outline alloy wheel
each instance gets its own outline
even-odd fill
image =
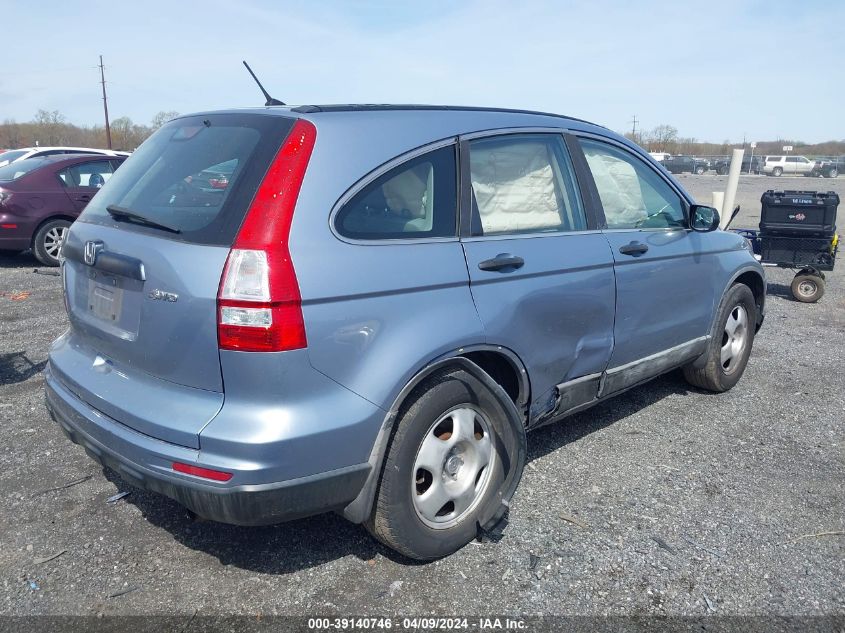
[[[58,226],[50,229],[46,234],[44,240],[44,249],[49,256],[55,259],[59,259],[60,250],[66,235],[68,227]]]

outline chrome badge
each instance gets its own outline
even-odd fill
[[[87,241],[84,248],[84,261],[87,265],[92,266],[95,264],[99,252],[102,251],[104,245],[102,241]]]
[[[148,297],[153,300],[158,300],[170,302],[176,302],[178,299],[178,295],[174,293],[167,292],[157,289],[153,289],[148,293]]]

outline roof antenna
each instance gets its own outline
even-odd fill
[[[246,61],[242,62],[257,84],[264,95],[266,99],[265,106],[277,106],[286,105],[286,104],[276,99],[272,98],[268,92],[265,89],[259,80]]]

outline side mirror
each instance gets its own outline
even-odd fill
[[[690,209],[690,228],[695,231],[700,232],[709,232],[719,228],[720,219],[718,211],[712,207],[701,205],[692,205]]]

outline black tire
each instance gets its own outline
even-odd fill
[[[695,172],[698,175],[703,175],[705,172],[706,171],[704,167],[698,166],[700,167],[696,167]]]
[[[696,368],[693,363],[686,366],[682,370],[687,381],[694,386],[714,392],[724,392],[734,387],[744,373],[752,348],[756,328],[757,308],[753,294],[749,287],[743,284],[735,284],[727,291],[722,300],[711,332],[711,336],[705,355],[706,362],[702,368]],[[722,350],[726,342],[726,327],[729,317],[736,314],[737,307],[744,310],[747,318],[745,333],[745,342],[727,368],[722,363]]]
[[[62,219],[55,219],[44,223],[38,230],[33,238],[32,249],[35,256],[44,266],[59,266],[59,252],[60,248],[56,244],[56,236],[65,234],[70,226],[72,222]]]
[[[725,167],[719,167],[717,171],[718,175],[727,175],[728,173],[728,169]]]
[[[365,526],[377,539],[405,556],[419,560],[432,560],[451,554],[477,537],[479,524],[483,526],[501,511],[506,478],[512,483],[510,475],[505,475],[507,469],[522,467],[521,459],[509,454],[502,439],[509,434],[508,414],[498,399],[482,382],[466,371],[456,368],[438,372],[423,382],[409,397],[399,414],[384,463],[372,513]],[[440,427],[433,427],[443,416],[466,405],[479,412],[491,430],[492,455],[489,473],[470,474],[471,480],[480,481],[479,476],[487,478],[475,499],[462,515],[456,516],[454,525],[437,528],[428,525],[418,512],[413,495],[418,494],[427,477],[425,469],[414,471],[417,458],[424,441]],[[476,430],[473,437],[478,440],[479,436]]]
[[[814,303],[821,299],[825,292],[825,282],[823,278],[814,274],[805,274],[799,273],[794,278],[791,284],[791,289],[793,296],[797,301],[807,303]]]
[[[783,174],[783,170],[779,167],[775,167],[772,172],[773,177],[774,176],[779,177]]]
[[[828,178],[837,178],[838,176],[838,169],[834,168],[829,171],[827,175]]]

